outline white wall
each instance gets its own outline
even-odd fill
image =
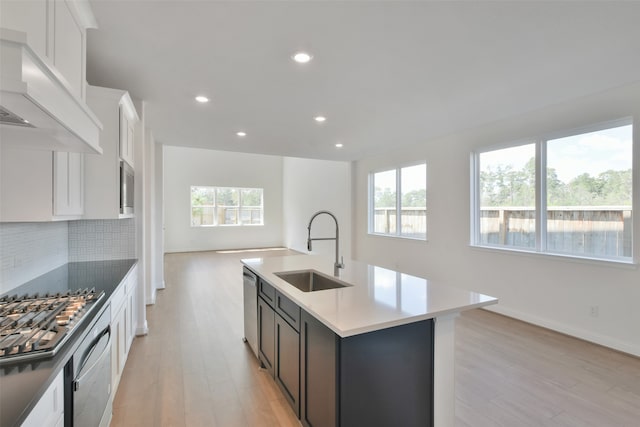
[[[228,152],[171,146],[164,145],[164,195],[165,217],[165,252],[174,252],[282,246],[282,157]],[[264,226],[218,227],[190,227],[190,189],[191,185],[233,187],[264,188]]]
[[[284,199],[283,207],[284,227],[284,242],[287,247],[306,253],[307,231],[307,226],[312,215],[319,210],[329,210],[337,217],[340,229],[340,254],[347,259],[352,258],[351,241],[352,220],[351,211],[351,164],[346,162],[315,160],[285,157],[283,161],[283,177]],[[333,237],[335,233],[335,225],[332,219],[327,215],[321,215],[314,220],[312,231],[312,237]],[[334,257],[335,251],[335,242],[330,241],[313,242],[313,253],[322,254]]]
[[[640,83],[564,103],[522,116],[425,143],[408,149],[392,151],[383,155],[364,159],[354,164],[354,251],[357,259],[423,276],[453,286],[477,291],[500,298],[496,311],[640,356],[640,271],[637,266],[617,265],[612,263],[580,261],[546,255],[527,255],[470,247],[470,152],[475,148],[513,141],[547,132],[570,129],[607,120],[633,115],[635,120],[634,139],[634,237],[636,250],[640,247]],[[418,158],[426,158],[428,171],[428,242],[421,242],[367,235],[367,181],[370,170],[395,166]],[[588,307],[599,305],[599,317],[591,317]]]

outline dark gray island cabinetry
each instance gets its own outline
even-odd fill
[[[312,427],[389,426],[395,425],[428,427],[433,425],[433,323],[432,319],[341,338],[313,316],[306,312],[258,276],[258,351],[260,363],[271,375],[303,425]]]
[[[258,308],[258,353],[260,361],[277,383],[287,401],[298,417],[299,415],[300,354],[299,343],[300,308],[278,292],[271,286],[258,277],[259,287]]]
[[[300,418],[304,426],[400,426],[433,426],[433,323],[432,319],[345,338],[339,337],[314,317],[303,311],[301,329],[301,405]]]

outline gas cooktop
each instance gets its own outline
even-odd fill
[[[82,289],[75,291],[69,291],[63,294],[46,294],[42,296],[38,294],[18,296],[7,296],[0,298],[0,364],[21,360],[53,356],[71,334],[95,307],[95,303],[104,296],[104,291],[97,292],[93,289]]]

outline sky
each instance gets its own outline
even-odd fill
[[[547,140],[547,166],[555,169],[560,180],[566,183],[580,174],[587,173],[594,177],[607,170],[627,170],[632,168],[632,125],[628,125],[609,129],[551,140]],[[535,155],[535,144],[529,144],[522,146],[493,151],[481,154],[481,167],[483,171],[489,163],[494,169],[498,164],[506,165],[510,163],[515,171],[521,169],[528,160]]]
[[[426,188],[426,165],[423,164],[401,168],[401,175],[402,189],[403,193]],[[383,189],[388,188],[393,191],[396,187],[396,172],[395,169],[388,171],[375,174],[375,186]]]

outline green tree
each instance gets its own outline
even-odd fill
[[[396,192],[388,188],[382,189],[376,186],[375,191],[375,208],[396,208]]]
[[[630,206],[632,203],[632,169],[627,169],[629,170],[619,171],[609,170],[598,175],[598,179],[601,183],[601,189],[599,202],[604,205],[621,205]]]
[[[426,189],[420,189],[418,190],[414,190],[407,193],[403,194],[402,201],[402,207],[422,207],[422,208],[426,207]]]
[[[242,200],[243,206],[262,206],[262,191],[255,189],[243,189],[242,192]]]

